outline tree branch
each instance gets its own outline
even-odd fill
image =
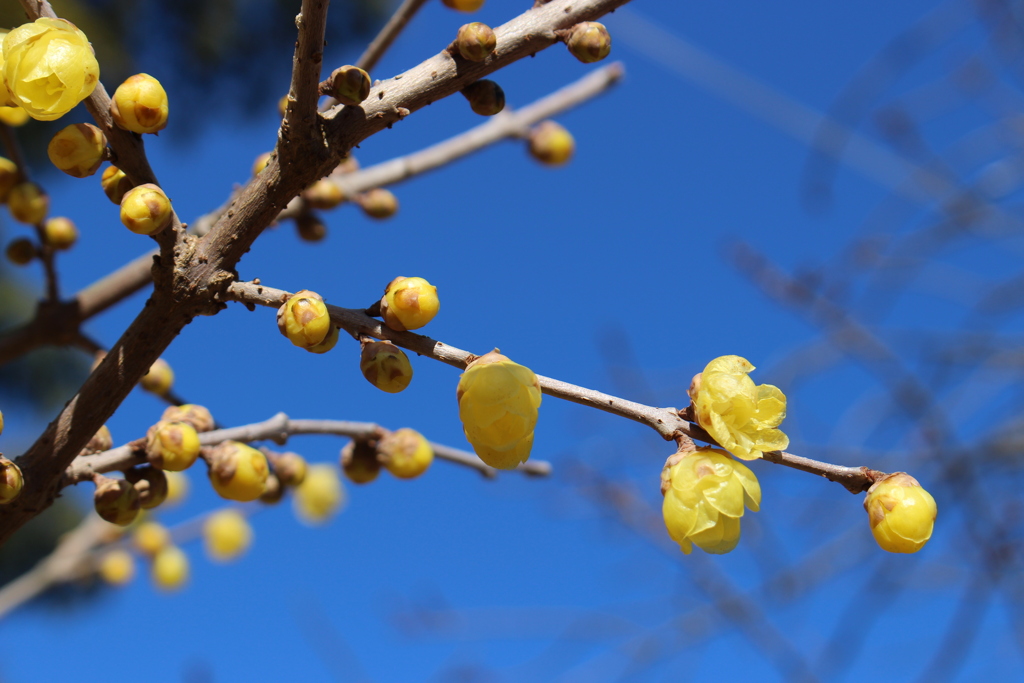
[[[390,47],[401,32],[427,0],[405,0],[392,16],[356,62],[356,66],[370,72]]]
[[[293,60],[292,77],[284,119],[281,129],[281,137],[311,135],[315,133],[317,122],[318,85],[320,80],[328,4],[329,0],[302,0],[301,10],[294,20],[299,31]]]

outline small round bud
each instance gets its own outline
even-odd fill
[[[443,4],[448,7],[455,10],[468,13],[478,11],[483,5],[486,0],[442,0]]]
[[[145,521],[138,525],[132,536],[132,542],[136,549],[143,555],[151,558],[156,556],[160,551],[172,544],[172,539],[169,530],[163,525],[153,521]]]
[[[125,477],[135,488],[139,496],[140,506],[144,509],[152,509],[162,504],[168,496],[168,482],[165,472],[152,466],[143,466],[125,470]]]
[[[302,196],[308,207],[315,209],[327,210],[335,208],[343,202],[345,198],[343,192],[336,184],[325,178],[316,181],[309,187],[303,191]]]
[[[875,482],[869,489],[864,501],[864,508],[868,512],[871,529],[877,543],[884,550],[894,553],[913,553],[922,549],[932,535],[937,512],[935,500],[915,479],[902,471],[887,476]]]
[[[189,488],[189,480],[187,475],[179,472],[169,471],[165,471],[165,475],[167,482],[168,493],[164,505],[167,506],[173,506],[183,501],[187,496]]]
[[[276,476],[285,487],[293,487],[302,483],[306,476],[308,469],[307,461],[301,456],[293,452],[288,452],[277,455],[272,461],[273,469]]]
[[[357,106],[368,97],[371,87],[371,81],[368,73],[364,70],[355,66],[347,65],[335,69],[331,74],[327,82],[327,93],[343,104],[350,106]]]
[[[305,479],[295,490],[294,497],[295,510],[300,519],[308,524],[317,524],[324,523],[338,511],[344,502],[344,491],[336,468],[329,465],[321,464],[310,466]]]
[[[198,435],[195,429],[191,424],[184,422],[161,421],[151,427],[147,432],[146,452],[149,463],[159,469],[170,471],[184,471],[193,465],[199,454],[201,447]]]
[[[227,508],[214,512],[208,516],[203,525],[203,535],[205,548],[211,559],[220,562],[226,562],[236,559],[244,553],[251,544],[253,535],[251,527],[243,514],[234,508]]]
[[[388,190],[383,188],[376,188],[357,195],[355,201],[367,216],[376,219],[384,219],[389,218],[395,214],[399,208],[398,201],[394,194]]]
[[[6,202],[11,190],[21,179],[21,175],[15,163],[4,157],[0,157],[0,203]]]
[[[166,127],[168,116],[168,97],[163,87],[157,79],[145,73],[130,76],[115,90],[111,103],[111,114],[116,125],[121,128],[138,134],[156,133]]]
[[[405,389],[411,381],[413,372],[409,359],[401,349],[389,342],[381,341],[363,343],[360,358],[360,369],[363,375],[371,384],[388,393],[398,393]]]
[[[365,484],[371,482],[377,478],[382,466],[377,456],[376,443],[371,441],[354,439],[344,446],[341,452],[340,462],[343,471],[350,481],[357,484]]]
[[[268,164],[272,156],[272,152],[266,152],[261,154],[255,159],[251,170],[254,177],[258,175]]]
[[[178,406],[171,406],[165,409],[161,419],[168,421],[176,421],[185,422],[192,425],[197,432],[204,432],[213,430],[215,427],[215,422],[209,410],[203,406],[195,404],[185,404]]]
[[[32,182],[23,182],[14,186],[8,194],[7,203],[12,216],[20,222],[32,225],[40,224],[45,218],[49,209],[49,197],[40,186]]]
[[[575,147],[573,136],[560,124],[549,120],[540,123],[531,130],[528,143],[528,148],[532,157],[543,164],[554,166],[559,166],[568,162],[573,155]]]
[[[268,505],[275,505],[283,499],[285,492],[285,488],[274,474],[269,474],[266,482],[263,493],[261,493],[258,499],[261,503]]]
[[[266,458],[260,451],[245,444],[233,441],[225,441],[214,449],[209,461],[209,477],[214,488],[221,497],[231,500],[246,502],[256,500],[263,493],[269,473],[269,469]]]
[[[486,79],[482,79],[471,84],[462,89],[462,93],[469,103],[473,112],[483,116],[492,116],[501,112],[505,105],[505,96],[501,87],[493,81]]]
[[[580,61],[584,63],[591,63],[603,60],[611,51],[611,37],[604,25],[597,22],[582,22],[572,27],[564,40],[570,52]]]
[[[129,583],[135,576],[135,560],[128,551],[121,549],[114,549],[104,554],[99,563],[97,570],[102,580],[113,586],[119,586]]]
[[[107,140],[101,130],[93,125],[84,123],[70,125],[57,132],[48,144],[47,151],[49,158],[55,167],[73,177],[81,178],[93,175],[103,162],[106,151]]]
[[[16,499],[20,494],[23,489],[24,483],[23,475],[18,465],[4,456],[0,456],[0,505],[7,504]]]
[[[137,516],[140,509],[140,503],[138,495],[134,487],[124,479],[113,479],[100,476],[94,494],[94,508],[101,518],[113,524],[120,526],[128,526]]]
[[[314,214],[309,212],[299,215],[295,220],[296,228],[300,239],[309,242],[318,242],[324,239],[327,235],[327,228],[320,218]]]
[[[171,224],[173,215],[173,208],[170,200],[160,187],[150,182],[133,188],[124,194],[120,206],[120,218],[123,224],[132,232],[138,234],[152,235],[160,232]]]
[[[332,327],[329,314],[321,296],[309,290],[301,290],[290,297],[287,302],[280,307],[277,314],[277,323],[280,331],[295,345],[304,348],[314,347],[324,341],[330,332]]]
[[[73,221],[65,217],[55,217],[47,220],[44,224],[43,235],[43,241],[45,245],[55,250],[66,250],[71,248],[76,242],[78,238],[78,231]]]
[[[104,170],[101,176],[101,185],[104,192],[108,199],[115,204],[120,205],[124,196],[133,186],[131,181],[120,169],[115,166],[110,166]]]
[[[169,392],[173,385],[174,375],[172,368],[163,358],[158,358],[151,366],[147,374],[142,377],[140,381],[140,386],[145,390],[160,396],[164,395]]]
[[[179,589],[187,582],[189,575],[189,561],[184,552],[176,546],[170,545],[159,552],[154,559],[151,571],[151,577],[156,586],[162,590],[171,591]]]
[[[416,478],[428,469],[433,460],[434,454],[429,442],[418,432],[409,428],[403,428],[389,434],[379,441],[377,449],[381,462],[394,476],[405,479]]]
[[[307,351],[319,354],[325,353],[335,347],[339,338],[339,331],[337,327],[332,324],[328,333],[322,342],[314,346],[306,348]]]
[[[113,440],[109,428],[104,424],[90,440],[80,453],[84,455],[90,455],[109,450],[113,447]]]
[[[381,314],[387,327],[397,331],[413,330],[425,327],[439,311],[439,300],[434,286],[424,279],[419,277],[406,278],[401,276],[394,279],[386,288],[380,303]]]
[[[35,244],[28,238],[21,237],[16,239],[9,243],[6,249],[6,255],[8,260],[12,263],[19,266],[26,265],[32,261],[36,256],[37,252]]]
[[[496,47],[496,37],[492,29],[484,23],[474,22],[460,26],[456,40],[456,47],[459,53],[464,59],[475,62],[484,62]]]
[[[15,106],[4,106],[0,108],[0,122],[11,127],[19,127],[27,123],[30,117],[27,111],[21,107]]]

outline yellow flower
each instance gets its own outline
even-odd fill
[[[345,496],[337,468],[323,463],[309,466],[305,479],[294,489],[294,499],[295,511],[302,521],[312,525],[324,523],[340,509],[344,502]]]
[[[253,535],[252,528],[242,513],[236,509],[226,508],[213,513],[208,517],[203,526],[203,534],[206,550],[209,556],[216,561],[225,562],[235,559],[245,552],[251,544]]]
[[[761,458],[764,451],[784,450],[789,444],[789,438],[777,428],[786,416],[786,397],[777,387],[770,385],[755,385],[748,375],[755,367],[740,356],[723,356],[711,361],[700,375],[696,375],[690,389],[690,395],[698,423],[724,448],[736,457],[748,460]]]
[[[13,29],[3,39],[2,77],[11,102],[25,109],[29,115],[38,120],[55,120],[66,113],[91,94],[99,81],[99,66],[86,36],[69,21],[44,17]]]
[[[529,458],[542,395],[536,375],[529,369],[512,361],[495,350],[471,362],[460,378],[457,391],[460,415],[466,436],[477,454],[486,464],[499,469],[513,469]]]
[[[708,553],[723,554],[735,549],[740,537],[740,519],[744,513],[744,505],[752,511],[758,511],[761,498],[760,486],[754,474],[745,465],[730,458],[723,450],[706,448],[687,454],[677,454],[669,459],[662,474],[663,504],[663,516],[668,533],[685,554],[691,554],[693,543]]]
[[[189,575],[189,560],[183,551],[175,545],[169,545],[158,552],[154,559],[151,570],[151,578],[158,588],[167,591],[179,590],[187,582]]]
[[[914,553],[921,549],[931,537],[937,513],[937,506],[932,496],[912,477],[900,471],[874,483],[868,491],[864,503],[875,540],[882,549],[894,553]]]

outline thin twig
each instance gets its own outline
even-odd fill
[[[284,118],[281,128],[281,137],[312,135],[316,127],[317,117],[318,87],[323,59],[323,52],[328,0],[302,0],[301,10],[295,21],[298,29],[298,35],[293,61],[291,85]]]
[[[396,10],[389,20],[359,58],[355,65],[370,73],[401,32],[427,0],[406,0]]]

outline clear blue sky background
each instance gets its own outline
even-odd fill
[[[751,595],[816,672],[830,680],[907,679],[923,670],[952,614],[940,571],[954,547],[941,518],[934,541],[918,558],[887,556],[873,546],[859,499],[823,480],[763,463],[753,465],[765,489],[762,513],[744,519],[744,541],[732,556],[683,556],[660,536],[625,528],[607,506],[580,492],[572,463],[581,461],[629,484],[658,506],[658,475],[671,449],[640,426],[547,397],[542,406],[533,457],[552,461],[556,473],[548,481],[505,475],[493,482],[440,461],[419,481],[380,480],[349,491],[346,511],[323,529],[301,526],[287,503],[255,516],[255,547],[233,566],[210,564],[197,543],[186,546],[194,571],[189,586],[174,596],[158,593],[144,577],[75,610],[23,609],[0,624],[4,650],[0,673],[5,681],[75,681],[430,680],[574,680],[784,680],[772,654],[756,647],[707,603],[706,586],[722,577]],[[503,143],[447,168],[394,187],[402,210],[389,222],[373,222],[349,205],[328,214],[329,238],[316,246],[300,242],[290,224],[266,232],[239,266],[240,274],[286,290],[313,289],[340,306],[366,306],[395,275],[424,276],[438,287],[442,311],[425,333],[478,354],[495,347],[539,373],[648,402],[683,407],[689,378],[715,356],[740,353],[759,367],[754,379],[778,384],[772,367],[818,332],[762,295],[722,255],[733,239],[746,240],[786,270],[828,259],[852,238],[888,190],[856,173],[841,170],[828,212],[807,212],[799,194],[808,148],[775,127],[685,80],[627,39],[616,37],[611,58],[625,61],[627,78],[606,96],[558,118],[577,138],[577,156],[566,169],[540,168],[518,143]],[[357,344],[344,340],[327,356],[307,355],[277,333],[273,311],[232,306],[223,315],[195,320],[168,352],[181,396],[208,406],[226,426],[259,421],[281,410],[294,417],[363,420],[416,428],[434,440],[465,447],[455,400],[457,370],[414,358],[415,380],[402,395],[384,395],[359,376]],[[736,1],[728,3],[634,3],[637,13],[811,108],[822,112],[864,63],[936,3],[930,1],[837,3]],[[154,167],[182,217],[190,220],[217,206],[274,140],[278,120],[272,108],[249,123],[215,120],[196,139],[175,135],[174,127],[189,116],[217,116],[217,100],[180,102],[171,91],[171,128],[146,144]],[[70,293],[151,247],[151,241],[125,231],[95,179],[52,178],[53,214],[75,217],[83,233],[78,247],[60,259],[63,288]],[[856,435],[842,417],[876,383],[850,369],[807,383],[790,397],[792,451]],[[480,122],[458,95],[429,107],[365,143],[356,155],[365,166],[426,146]],[[557,46],[498,74],[510,106],[525,105],[589,71]],[[442,49],[466,18],[430,2],[373,74],[379,78],[400,72]],[[835,580],[815,585],[796,603],[759,589],[761,580],[831,538],[838,539]],[[963,680],[1008,676],[1022,667],[1000,609],[986,616]],[[136,391],[108,423],[118,444],[140,436],[164,408],[154,397]],[[693,631],[675,633],[649,670],[631,671],[622,653],[664,633],[673,617],[705,610]],[[860,656],[836,669],[828,645],[849,615],[882,607],[882,617],[848,636],[865,644]],[[111,345],[145,300],[140,295],[89,323],[89,332]],[[196,467],[190,503],[161,517],[171,524],[219,505]],[[304,437],[289,445],[312,461],[337,461],[340,439]],[[526,1],[492,0],[473,18],[496,26],[523,9]],[[915,586],[895,594],[863,589],[874,581],[911,578]],[[38,431],[9,418],[5,439],[23,442]],[[329,54],[328,65],[352,62],[360,50]],[[606,25],[616,35],[630,17],[611,16]],[[618,338],[614,359],[601,351]],[[158,78],[168,64],[145,67]],[[885,466],[902,469],[898,454]]]

